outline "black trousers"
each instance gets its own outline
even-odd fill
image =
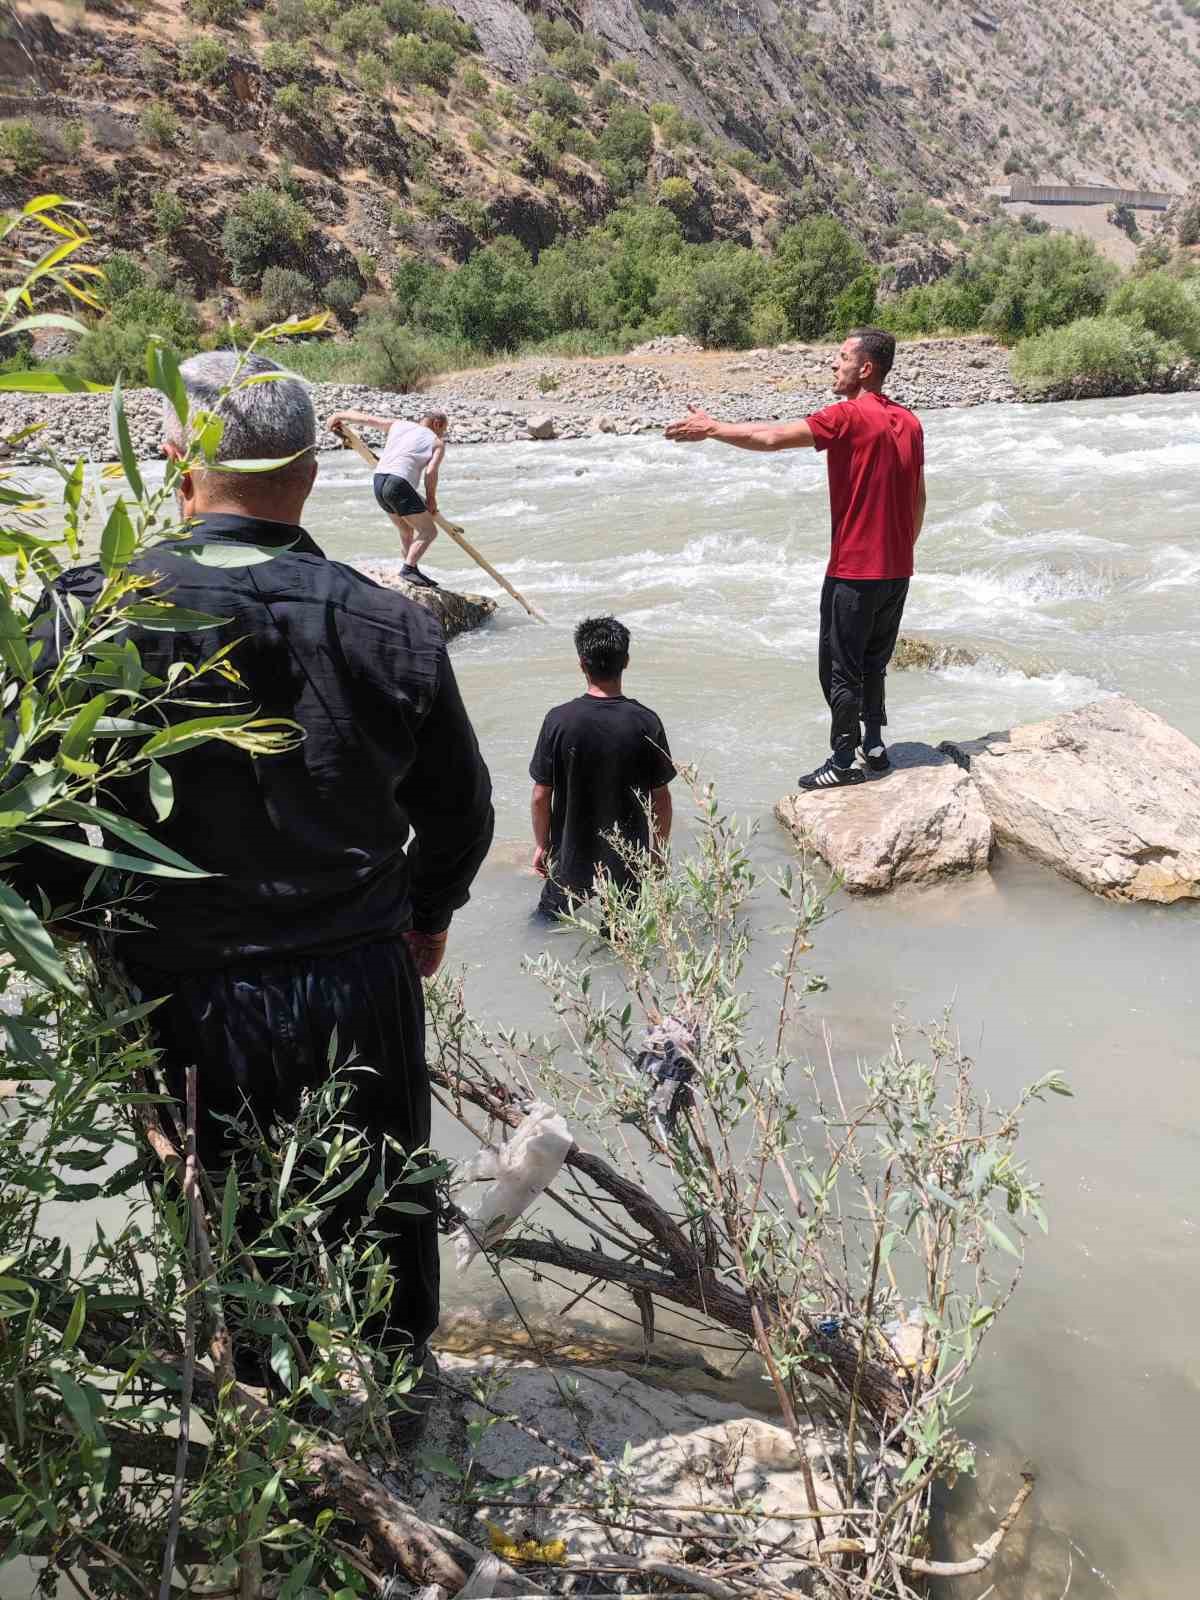
[[[174,991],[150,1017],[168,1090],[182,1101],[186,1066],[197,1066],[197,1151],[219,1194],[237,1145],[221,1117],[253,1118],[266,1138],[276,1123],[294,1118],[302,1092],[323,1082],[336,1064],[372,1069],[347,1074],[354,1087],[346,1118],[366,1135],[374,1156],[371,1169],[332,1206],[323,1229],[328,1244],[336,1245],[359,1225],[381,1160],[388,1174],[399,1174],[400,1159],[385,1147],[385,1134],[409,1151],[428,1144],[431,1124],[431,1096],[424,1051],[424,1007],[421,986],[405,942],[399,937],[334,954],[182,975],[141,968],[128,973],[134,986],[146,999]],[[394,1286],[388,1315],[368,1330],[384,1347],[421,1346],[437,1326],[439,1278],[434,1185],[405,1185],[401,1196],[427,1208],[422,1217],[386,1209],[377,1212],[374,1225],[389,1230],[385,1244]],[[238,1228],[247,1243],[261,1232],[261,1218],[242,1212]],[[272,1263],[266,1257],[257,1264],[265,1277],[273,1275]]]
[[[861,740],[861,721],[872,727],[887,723],[884,692],[886,669],[894,649],[909,586],[909,579],[855,580],[826,577],[821,594],[818,665],[822,690],[832,713],[831,748],[837,753],[853,752]]]

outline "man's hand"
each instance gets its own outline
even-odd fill
[[[422,978],[431,978],[438,970],[444,957],[448,935],[448,931],[432,934],[408,930],[403,935],[418,974]]]
[[[665,437],[674,442],[698,442],[710,438],[718,425],[716,420],[701,408],[689,405],[687,417],[668,425],[665,431]]]
[[[549,852],[546,846],[536,845],[532,855],[531,864],[534,872],[545,879],[549,877]]]
[[[335,414],[329,418],[326,426],[329,431],[340,437],[342,435],[344,418],[339,414]]]

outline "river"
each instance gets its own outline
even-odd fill
[[[1026,1277],[981,1363],[967,1429],[983,1446],[978,1498],[1003,1509],[1021,1462],[1037,1465],[1038,1492],[996,1569],[953,1590],[973,1600],[995,1579],[998,1600],[1059,1600],[1070,1572],[1074,1600],[1183,1600],[1196,1594],[1195,1440],[1200,1434],[1200,1032],[1195,979],[1199,909],[1112,906],[1028,863],[1008,858],[988,881],[868,901],[843,899],[819,938],[813,964],[830,982],[808,1009],[815,1047],[826,1024],[843,1059],[883,1052],[896,1006],[917,1022],[934,1018],[950,1003],[983,1082],[1000,1101],[1049,1068],[1065,1071],[1077,1098],[1032,1109],[1022,1153],[1045,1182],[1051,1235],[1033,1239]],[[739,815],[762,821],[756,851],[766,867],[790,858],[770,806],[825,753],[826,721],[815,678],[817,600],[829,536],[823,464],[801,453],[767,458],[721,448],[603,437],[581,442],[450,448],[441,484],[444,508],[552,621],[543,628],[507,602],[490,627],[453,645],[454,664],[495,778],[498,846],[452,931],[451,960],[467,965],[470,1008],[496,1024],[549,1026],[549,1015],[518,964],[546,940],[527,920],[538,887],[525,868],[530,753],[545,709],[579,691],[569,631],[581,615],[614,610],[634,633],[627,690],[661,712],[676,756],[695,763]],[[1200,545],[1194,506],[1200,457],[1200,398],[1187,395],[1044,407],[995,406],[926,416],[929,506],[905,627],[992,646],[994,661],[941,673],[896,673],[889,681],[892,738],[974,736],[1123,690],[1200,740],[1200,633],[1195,624]],[[366,470],[351,456],[324,456],[307,526],[334,556],[394,555],[395,535],[372,502]],[[494,591],[442,538],[425,564],[446,586]],[[961,1556],[985,1512],[960,1485],[949,1535]]]

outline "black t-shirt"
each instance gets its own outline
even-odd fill
[[[553,787],[550,848],[556,882],[582,895],[591,894],[596,867],[603,866],[620,883],[629,882],[629,870],[604,837],[615,830],[635,847],[649,848],[649,832],[644,806],[650,791],[669,783],[675,775],[662,722],[654,711],[625,696],[601,697],[586,694],[552,709],[545,717],[530,766],[533,782]]]

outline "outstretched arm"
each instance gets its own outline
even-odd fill
[[[813,447],[815,440],[807,422],[730,424],[720,422],[698,407],[690,406],[688,416],[667,426],[666,438],[675,442],[695,442],[711,439],[751,451],[766,452]]]
[[[328,429],[335,433],[340,433],[342,423],[349,423],[375,427],[387,430],[399,419],[392,417],[384,417],[357,411],[341,411],[330,417],[327,424]]]

